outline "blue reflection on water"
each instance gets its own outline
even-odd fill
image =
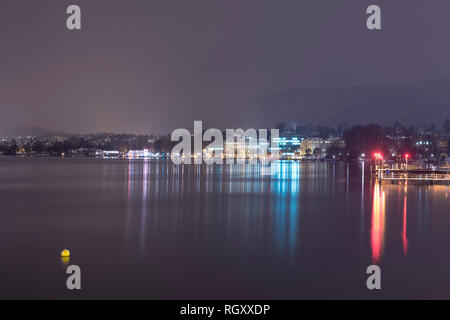
[[[414,213],[407,212],[408,189],[400,186],[374,184],[363,163],[353,166],[340,163],[302,163],[291,161],[279,161],[272,164],[274,175],[266,176],[261,174],[261,168],[257,162],[232,165],[175,165],[168,160],[156,161],[129,161],[125,171],[127,176],[127,205],[126,238],[130,248],[138,247],[140,256],[144,259],[158,254],[160,250],[189,252],[195,255],[238,258],[244,261],[251,255],[257,257],[276,257],[276,261],[292,262],[299,258],[304,250],[325,245],[332,247],[339,245],[347,248],[357,244],[357,250],[362,253],[370,250],[371,260],[378,262],[383,260],[386,248],[398,241],[405,256],[409,253],[411,245],[409,227],[411,217],[415,216],[416,238],[420,242],[427,227],[427,218],[430,202],[428,188],[415,188],[414,201],[418,202]],[[399,230],[389,229],[388,224],[399,225]],[[343,238],[339,235],[345,231],[347,235]],[[356,241],[351,240],[354,233]]]

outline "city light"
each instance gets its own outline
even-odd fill
[[[384,159],[383,155],[379,152],[375,152],[374,151],[373,156],[376,160],[382,160]]]

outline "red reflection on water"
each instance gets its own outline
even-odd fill
[[[403,207],[403,221],[402,238],[403,250],[406,257],[408,250],[408,240],[406,232],[407,228],[406,224],[407,222],[407,195],[406,197],[407,188],[405,188],[404,202]]]
[[[380,184],[375,184],[373,199],[372,222],[371,235],[372,257],[374,263],[380,262],[379,261],[384,249],[385,223],[385,192],[381,190]]]

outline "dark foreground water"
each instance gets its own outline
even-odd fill
[[[363,172],[362,163],[306,163],[284,162],[276,167],[278,173],[273,176],[262,176],[258,166],[175,166],[169,161],[117,161],[58,159],[27,159],[1,158],[0,163],[0,298],[138,298],[161,299],[275,299],[326,298],[450,298],[450,186],[398,185],[378,185],[371,180],[367,166]],[[82,291],[69,291],[66,287],[66,263],[79,265],[82,271]],[[382,290],[376,292],[366,289],[366,268],[372,264],[381,265]],[[71,249],[71,261],[62,261],[58,254],[65,248]]]

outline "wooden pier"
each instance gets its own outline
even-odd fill
[[[377,178],[380,182],[383,181],[412,181],[428,183],[432,184],[435,183],[446,184],[450,184],[450,169],[445,168],[427,169],[410,168],[404,169],[393,169],[383,168],[381,169],[377,169]]]

